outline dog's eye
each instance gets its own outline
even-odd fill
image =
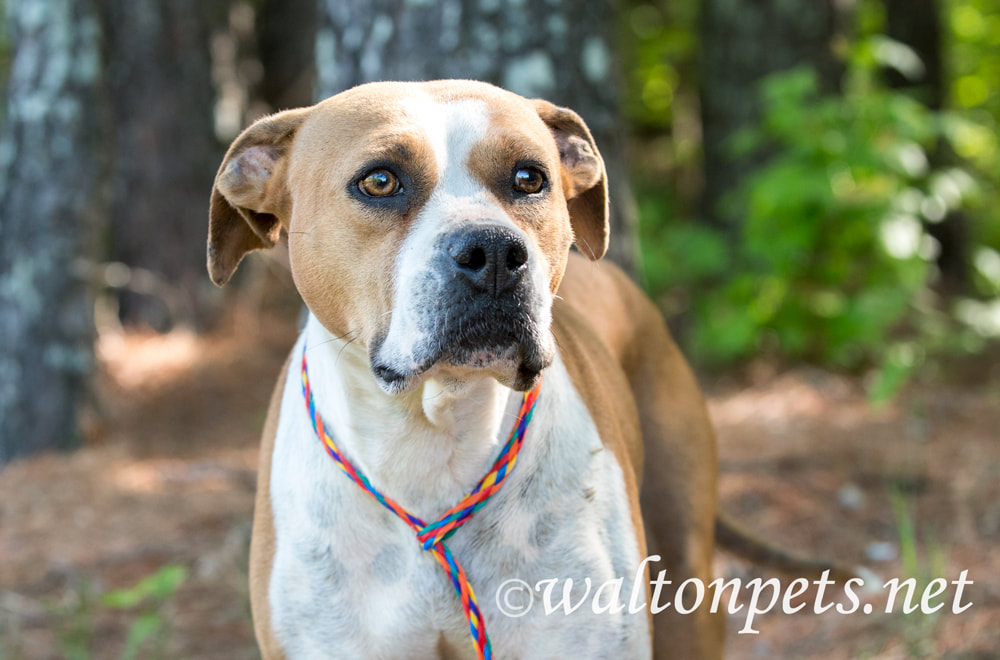
[[[545,177],[538,169],[531,167],[522,167],[515,171],[512,184],[515,191],[526,194],[534,194],[541,191],[545,182]]]
[[[358,182],[358,186],[362,193],[369,196],[376,197],[383,197],[395,194],[400,191],[401,187],[399,180],[393,173],[385,169],[376,169],[363,176]]]

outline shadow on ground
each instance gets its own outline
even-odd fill
[[[258,438],[273,381],[295,334],[294,319],[271,319],[259,324],[234,323],[227,333],[204,337],[178,331],[167,335],[109,334],[100,339],[104,409],[90,445],[72,455],[46,455],[14,463],[0,473],[0,658],[65,658],[70,647],[84,649],[91,658],[119,658],[143,608],[110,609],[97,596],[127,586],[169,564],[186,566],[189,576],[156,615],[163,634],[162,657],[230,660],[257,657],[249,615],[246,566],[255,481]],[[760,377],[748,385],[719,388],[710,398],[710,409],[719,432],[722,506],[761,535],[795,551],[868,566],[883,578],[957,579],[963,569],[975,583],[965,594],[974,605],[961,615],[950,614],[951,590],[941,600],[950,604],[935,615],[884,613],[884,594],[864,594],[874,613],[834,614],[765,614],[754,619],[758,635],[741,634],[746,612],[729,616],[728,658],[997,657],[1000,651],[1000,555],[991,550],[1000,539],[1000,389],[915,387],[883,411],[870,409],[857,382],[818,371],[800,370]],[[720,553],[716,567],[719,576],[748,578],[773,576]]]

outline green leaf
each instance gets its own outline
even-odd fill
[[[101,603],[108,607],[118,609],[124,609],[136,606],[147,598],[154,598],[161,601],[169,598],[187,577],[187,569],[180,565],[168,565],[163,567],[154,574],[144,578],[131,587],[106,593],[101,598]]]
[[[906,383],[910,377],[922,362],[922,357],[916,347],[907,343],[899,343],[890,347],[886,354],[886,358],[878,370],[869,388],[868,397],[870,402],[876,406],[881,406],[891,401]]]
[[[122,653],[122,660],[134,660],[136,657],[143,643],[154,635],[161,629],[162,623],[162,618],[159,613],[151,612],[142,615],[130,626],[126,642],[125,647]]]

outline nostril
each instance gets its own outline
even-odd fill
[[[456,260],[460,265],[474,271],[479,271],[487,264],[487,257],[485,249],[481,247],[475,247],[463,255],[464,259]]]
[[[481,246],[473,245],[463,247],[457,251],[452,251],[452,257],[455,263],[462,268],[470,271],[477,272],[484,268],[487,264],[488,260],[486,249]]]
[[[505,262],[507,269],[511,272],[516,270],[525,264],[527,260],[527,252],[524,246],[518,243],[513,243],[508,249]]]

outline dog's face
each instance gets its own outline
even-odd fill
[[[217,176],[210,215],[209,269],[216,284],[225,283],[246,251],[273,245],[281,228],[287,229],[292,273],[304,301],[328,330],[367,348],[372,373],[384,390],[398,393],[414,385],[422,374],[439,372],[457,377],[471,370],[484,371],[514,389],[529,389],[554,356],[550,308],[574,237],[581,251],[596,260],[607,246],[606,176],[601,158],[585,125],[575,113],[540,100],[531,101],[483,83],[444,81],[435,83],[375,83],[344,92],[310,108],[285,112],[256,122],[234,142]]]

